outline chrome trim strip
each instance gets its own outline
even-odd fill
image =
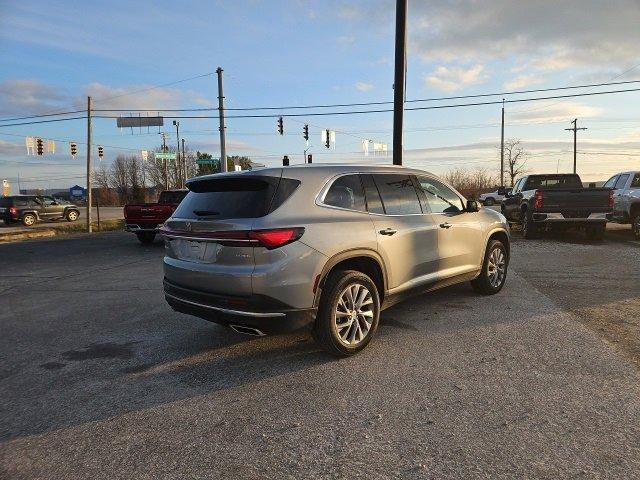
[[[164,237],[174,239],[180,239],[196,241],[221,242],[227,241],[228,242],[246,243],[250,245],[259,245],[258,240],[250,239],[239,239],[223,238],[201,237],[188,236],[184,235],[169,234],[160,232]]]
[[[181,302],[193,305],[198,307],[210,309],[218,311],[222,313],[250,317],[266,318],[273,317],[284,317],[287,315],[283,313],[263,313],[249,312],[233,310],[207,305],[192,301],[183,299],[172,295],[165,292],[165,296]]]

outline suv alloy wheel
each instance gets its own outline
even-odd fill
[[[475,279],[471,281],[472,286],[475,291],[482,294],[489,295],[498,293],[502,288],[506,280],[508,265],[508,254],[504,245],[500,240],[491,240],[487,247],[480,275]]]
[[[28,226],[32,226],[36,223],[36,219],[37,220],[35,215],[30,213],[28,213],[23,216],[22,221],[23,225]]]
[[[329,275],[322,294],[313,333],[314,337],[323,349],[337,356],[350,356],[365,348],[372,338],[378,326],[380,311],[380,303],[378,290],[374,282],[366,275],[358,271],[348,270],[338,270]]]

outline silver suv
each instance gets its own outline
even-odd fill
[[[380,311],[411,295],[470,280],[474,289],[483,294],[496,294],[504,286],[509,260],[510,236],[506,218],[493,210],[480,208],[433,175],[423,171],[399,167],[338,165],[306,165],[204,176],[188,181],[190,191],[161,231],[165,239],[164,286],[166,300],[174,310],[228,326],[238,332],[259,336],[310,327],[318,344],[335,355],[352,355],[365,347],[376,333]]]

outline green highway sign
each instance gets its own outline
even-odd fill
[[[220,161],[219,158],[213,158],[211,159],[197,159],[196,161],[197,165],[203,166],[210,165],[219,165]]]
[[[155,153],[155,157],[156,159],[165,160],[175,160],[176,158],[176,153],[165,153],[159,152],[161,153]]]

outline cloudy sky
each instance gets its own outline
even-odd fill
[[[15,117],[85,108],[87,94],[92,96],[96,109],[210,108],[217,104],[215,68],[224,67],[226,106],[232,108],[392,101],[394,2],[386,0],[192,1],[173,2],[0,0],[0,120],[0,164],[0,178],[22,179],[23,187],[56,187],[82,183],[84,145],[80,145],[80,157],[71,160],[65,140],[86,141],[86,120],[4,127]],[[640,79],[640,4],[637,0],[495,1],[409,1],[409,47],[407,100]],[[604,180],[617,171],[640,168],[640,92],[506,105],[506,136],[520,139],[529,154],[528,167],[531,172],[568,171],[572,163],[570,121],[576,117],[588,130],[579,133],[579,171],[586,180]],[[391,161],[391,157],[363,157],[362,138],[391,144],[392,113],[376,114],[285,118],[285,136],[276,135],[276,119],[228,119],[227,154],[245,154],[266,165],[278,165],[283,153],[300,162],[305,145],[301,125],[309,123],[314,161]],[[406,113],[406,164],[441,173],[452,167],[499,169],[500,105],[414,111]],[[119,131],[113,119],[94,119],[94,142],[105,146],[107,164],[118,154],[130,154],[159,145],[159,133]],[[181,130],[189,148],[219,154],[216,119],[180,119]],[[24,137],[28,135],[59,139],[56,153],[42,157],[26,156]],[[336,149],[328,151],[320,143],[320,129],[337,130]],[[581,89],[576,92],[640,88],[640,84]],[[168,116],[165,121],[170,141],[175,143],[175,131]],[[446,105],[466,100],[446,100],[409,106]],[[512,100],[544,94],[511,94],[504,97]],[[259,113],[286,113],[292,110],[279,110]],[[501,94],[484,100],[501,100]]]

